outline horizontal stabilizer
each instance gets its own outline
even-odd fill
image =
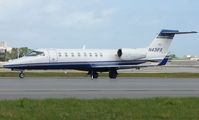
[[[168,30],[165,29],[161,30],[162,31],[158,34],[157,38],[171,39],[173,39],[174,35],[177,34],[184,34],[197,33],[196,31],[184,32],[180,32],[177,30]]]
[[[197,33],[196,31],[193,31],[189,32],[161,32],[164,34],[184,34]]]

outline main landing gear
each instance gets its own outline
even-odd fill
[[[109,78],[114,79],[116,79],[118,74],[116,70],[111,70],[109,73]]]
[[[118,70],[111,70],[109,73],[109,78],[114,79],[116,79],[118,74],[117,71]],[[89,73],[90,75],[92,80],[95,79],[99,78],[98,77],[98,73],[95,71],[89,71],[88,75]]]
[[[19,75],[20,78],[24,78],[24,72],[22,70]]]

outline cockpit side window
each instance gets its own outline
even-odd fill
[[[40,56],[38,55],[42,56],[45,56],[44,52],[37,51],[33,51],[29,53],[25,56]]]

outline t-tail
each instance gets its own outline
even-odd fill
[[[164,29],[160,31],[160,32],[153,41],[147,49],[147,58],[154,60],[152,59],[154,59],[163,61],[159,64],[161,65],[166,64],[165,62],[166,60],[169,61],[166,59],[164,59],[169,57],[167,57],[168,55],[168,49],[173,39],[176,34],[183,34],[196,33],[198,33],[194,31],[188,32],[180,32],[177,30],[168,30]]]

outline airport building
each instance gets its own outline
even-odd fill
[[[4,53],[6,51],[10,53],[11,53],[12,49],[12,48],[8,46],[6,41],[4,40],[3,39],[0,43],[0,53]]]
[[[192,61],[199,61],[199,58],[197,56],[185,55],[184,58]]]

